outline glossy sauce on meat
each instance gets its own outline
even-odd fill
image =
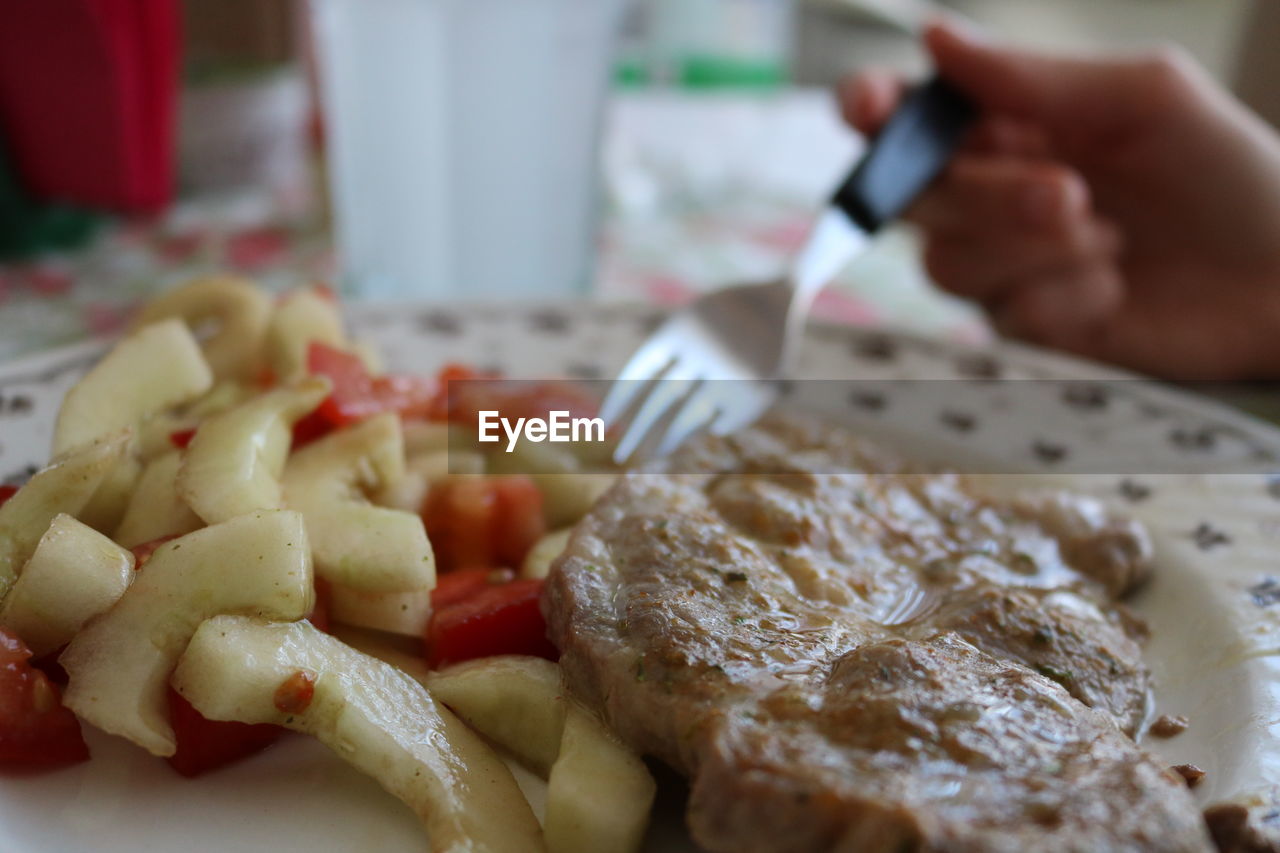
[[[588,514],[549,578],[544,608],[572,690],[599,710],[626,741],[692,777],[689,821],[696,840],[708,849],[729,851],[1094,850],[1205,850],[1208,836],[1181,779],[1160,767],[1129,740],[1145,714],[1149,675],[1140,658],[1141,623],[1111,599],[1145,577],[1151,550],[1143,531],[1087,500],[1052,493],[1005,501],[983,496],[956,475],[916,473],[896,458],[838,429],[806,420],[776,417],[727,439],[707,439],[684,449],[658,472],[629,474]]]

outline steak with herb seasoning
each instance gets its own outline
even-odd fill
[[[997,501],[954,475],[916,472],[893,456],[834,427],[796,418],[774,417],[729,438],[703,439],[669,459],[660,471],[627,474],[584,519],[548,579],[544,607],[569,685],[638,750],[661,758],[692,778],[689,821],[695,840],[711,851],[846,851],[1208,850],[1209,837],[1183,782],[1141,751],[1128,737],[1143,716],[1149,676],[1139,656],[1140,622],[1109,598],[1144,577],[1151,549],[1139,527],[1108,517],[1093,501],[1056,495]]]

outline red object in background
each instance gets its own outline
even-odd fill
[[[15,494],[17,493],[19,487],[12,485],[0,485],[0,505],[2,505]]]
[[[38,198],[131,212],[153,212],[169,202],[173,189],[176,112],[180,59],[180,16],[177,0],[26,0],[4,4],[0,29],[0,135],[24,189]]]
[[[89,755],[78,721],[72,712],[62,705],[60,693],[45,674],[31,665],[31,652],[18,637],[0,628],[0,769],[42,769],[68,765],[87,760]]]
[[[557,660],[560,654],[546,636],[546,625],[538,604],[543,584],[542,579],[526,579],[484,588],[467,598],[438,610],[433,614],[428,628],[425,653],[428,665],[433,668],[478,658],[507,654],[532,655]]]

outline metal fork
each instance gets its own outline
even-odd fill
[[[814,298],[839,270],[870,244],[872,236],[886,223],[896,218],[943,168],[976,115],[971,102],[936,76],[905,99],[818,218],[787,279],[728,287],[706,295],[667,319],[634,353],[608,391],[599,413],[607,428],[623,427],[613,458],[620,464],[648,455],[662,456],[699,431],[725,434],[749,424],[771,406],[777,395],[777,384],[791,362]]]

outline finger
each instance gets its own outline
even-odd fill
[[[982,236],[932,238],[927,242],[924,254],[925,267],[931,279],[941,288],[956,295],[986,303],[1000,301],[1008,293],[1064,269],[1073,269],[1092,263],[1113,262],[1120,252],[1119,230],[1105,221],[1089,218],[1081,220],[1065,232],[1049,236],[1012,236],[1006,233],[992,232]]]
[[[865,135],[871,136],[878,132],[901,100],[906,88],[906,83],[901,77],[888,70],[877,68],[868,68],[853,76],[844,78],[839,85],[837,95],[843,117],[846,122]]]
[[[1162,303],[1144,299],[1125,299],[1120,307],[1099,324],[1081,329],[1079,333],[1054,342],[1054,346],[1073,353],[1145,373],[1186,381],[1233,378],[1256,378],[1259,363],[1270,372],[1274,340],[1265,332],[1260,336],[1251,334],[1249,324],[1240,324],[1238,304],[1223,313],[1201,310],[1194,323],[1186,323],[1187,307],[1179,302]],[[1258,353],[1267,353],[1260,362]]]
[[[993,322],[1000,333],[1052,347],[1063,348],[1088,339],[1095,329],[1101,328],[1121,307],[1124,294],[1123,279],[1116,264],[1110,260],[1098,259],[1044,274],[1008,293],[993,309]]]
[[[901,102],[910,86],[900,75],[888,69],[870,67],[842,79],[837,85],[836,96],[844,121],[865,135],[875,136]],[[1043,128],[1029,122],[1002,115],[984,116],[970,133],[965,147],[969,150],[1029,157],[1047,156],[1049,149]]]
[[[994,44],[977,30],[947,19],[938,19],[925,28],[924,41],[942,75],[978,101],[985,110],[1033,119],[1062,132],[1106,129],[1150,111],[1156,101],[1163,103],[1183,97],[1200,74],[1175,51],[1166,50],[1142,55],[1100,58],[1051,55]]]
[[[1029,159],[1051,159],[1052,150],[1043,127],[1028,121],[1001,115],[989,115],[982,118],[970,133],[966,149],[971,152],[989,155],[1001,155]]]
[[[940,177],[909,209],[905,217],[930,232],[969,234],[994,230],[1010,231],[1012,236],[1029,232],[1053,233],[1070,227],[1089,212],[1090,204],[1088,186],[1082,177],[1072,169],[1051,161],[1026,160],[1004,156],[971,155],[958,155]]]

